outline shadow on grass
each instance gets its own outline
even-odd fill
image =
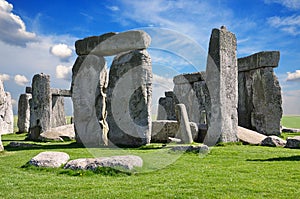
[[[295,155],[297,156],[283,157],[272,158],[264,159],[247,159],[247,161],[252,161],[265,162],[280,161],[300,161],[300,155]]]

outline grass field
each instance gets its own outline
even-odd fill
[[[300,192],[300,150],[243,145],[227,145],[212,148],[210,154],[203,156],[193,153],[178,153],[170,152],[168,146],[160,149],[145,148],[135,149],[88,149],[80,147],[73,142],[62,142],[35,143],[36,147],[26,148],[7,148],[8,143],[12,141],[24,142],[25,134],[2,135],[3,144],[6,150],[0,153],[0,198],[120,198],[299,198]],[[134,154],[142,157],[144,161],[144,166],[138,173],[130,175],[112,174],[96,174],[89,172],[66,172],[62,169],[52,169],[22,168],[31,158],[43,151],[58,151],[67,152],[72,159],[87,157],[129,154]],[[160,146],[155,144],[153,148]]]
[[[281,122],[283,126],[291,128],[296,128],[300,129],[300,116],[284,116],[283,115],[282,120]]]

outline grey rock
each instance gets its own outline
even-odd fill
[[[47,152],[42,152],[37,155],[30,160],[29,163],[30,164],[39,167],[44,167],[57,168],[67,163],[70,158],[68,154],[63,152],[53,152],[45,151]]]
[[[286,145],[286,141],[282,139],[277,136],[270,136],[266,137],[263,141],[262,139],[261,145],[264,146],[276,147],[279,146],[284,146]]]
[[[176,104],[178,104],[177,100],[173,92],[169,91],[170,92],[165,92],[165,97],[161,97],[159,100],[159,103],[157,116],[157,120],[176,120],[175,107]]]
[[[291,128],[283,127],[281,129],[282,132],[289,133],[296,133],[300,132],[300,129]]]
[[[278,51],[262,51],[246,57],[240,58],[239,57],[238,62],[239,72],[246,71],[254,70],[256,69],[270,67],[277,67],[279,62],[280,56],[280,52]]]
[[[38,140],[39,135],[43,132],[47,131],[51,128],[51,124],[52,104],[52,97],[50,87],[50,76],[42,73],[34,75],[32,82],[32,98],[30,101],[30,130],[28,138],[32,140]]]
[[[150,56],[146,50],[136,50],[121,54],[115,57],[109,72],[109,82],[107,92],[107,110],[108,114],[107,119],[109,126],[109,140],[114,144],[120,146],[127,146],[134,147],[144,145],[150,143],[151,133],[151,111],[152,89],[152,68]]]
[[[1,138],[1,133],[0,135],[0,151],[3,151],[4,149]]]
[[[238,117],[237,113],[238,97],[238,73],[236,53],[236,38],[234,34],[224,29],[213,29],[210,39],[209,48],[209,52],[206,69],[206,84],[209,91],[211,102],[211,112],[210,121],[208,124],[208,131],[204,141],[204,143],[210,146],[214,145],[219,142],[237,142],[237,135]]]
[[[171,138],[174,139],[172,138],[178,139],[178,138],[179,137],[175,138],[177,133],[179,130],[179,123],[178,121],[170,120],[155,120],[157,121],[152,121],[151,140],[152,143],[167,143],[173,140],[169,139]],[[196,140],[198,136],[198,126],[197,124],[193,122],[189,122],[190,127],[193,140]],[[178,140],[182,141],[181,140],[181,139]]]
[[[273,68],[277,66],[279,58],[276,55],[275,61],[270,59],[267,52],[262,53],[267,56],[264,63],[270,67],[265,67],[256,69],[250,65],[249,64],[249,68],[254,68],[253,70],[239,72],[238,78],[239,94],[238,112],[239,120],[239,125],[266,135],[280,135],[280,123],[282,115],[282,102],[281,89],[277,78],[274,73]],[[244,66],[247,59],[252,59],[252,56],[257,57],[257,54],[248,57],[239,59],[238,63],[240,69],[240,65],[241,59]],[[261,55],[259,59],[264,59]],[[273,51],[268,54],[272,55]],[[269,63],[266,62],[267,59]],[[254,64],[250,61],[248,62]]]
[[[18,105],[18,120],[17,125],[19,130],[17,131],[20,133],[22,133],[29,132],[30,122],[30,106],[29,101],[32,97],[32,95],[30,94],[21,94],[19,98]]]
[[[178,145],[180,146],[175,146],[171,148],[172,151],[187,152],[198,152],[202,154],[206,154],[209,153],[210,150],[208,146],[206,145],[194,146],[192,145],[188,146],[184,145],[186,146],[182,146]]]
[[[246,143],[255,145],[259,145],[263,140],[267,138],[268,137],[264,135],[254,131],[238,126],[237,133],[238,139],[243,142]]]
[[[9,147],[18,148],[28,148],[37,147],[37,146],[36,144],[32,144],[21,142],[15,142],[14,141],[10,142],[7,146]]]
[[[52,97],[52,106],[51,123],[51,128],[59,127],[60,126],[66,125],[66,117],[64,109],[64,97],[60,96],[55,96],[51,91]]]
[[[179,130],[177,136],[177,137],[181,139],[183,143],[189,144],[193,142],[192,133],[191,135],[191,130],[189,122],[189,120],[186,109],[184,104],[177,104],[175,107],[175,109],[177,120],[179,123]]]
[[[41,133],[39,137],[39,140],[44,141],[52,141],[50,140],[57,141],[62,141],[67,140],[67,141],[76,139],[75,138],[75,135],[74,124],[71,124],[67,125],[61,126],[53,128],[52,128],[48,131]]]
[[[285,147],[288,148],[293,148],[300,149],[300,136],[294,136],[296,137],[291,137],[287,139],[287,142]]]
[[[107,56],[116,55],[120,53],[134,50],[145,49],[149,46],[151,41],[151,37],[145,32],[141,30],[131,30],[133,31],[128,31],[117,34],[110,37],[105,40],[95,47],[90,53],[103,56]]]
[[[106,63],[103,57],[101,57],[94,55],[87,55],[78,57],[73,67],[72,72],[72,97],[74,112],[74,118],[76,137],[76,141],[83,144],[87,147],[93,147],[103,145],[107,145],[107,134],[108,128],[106,124],[106,105],[105,100],[106,96],[105,92],[104,92],[107,86],[107,72]]]
[[[11,96],[9,92],[5,92],[4,89],[2,81],[0,79],[0,134],[9,134],[13,133],[13,114],[12,105]]]
[[[110,157],[92,158],[83,158],[69,161],[65,166],[64,168],[67,169],[71,169],[75,170],[79,169],[84,170],[94,170],[99,167],[107,167],[120,169],[131,170],[135,168],[133,167],[142,167],[143,165],[143,159],[138,156],[131,155],[127,155],[125,156],[114,156]]]

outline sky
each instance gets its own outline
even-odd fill
[[[211,1],[189,0],[109,0],[75,0],[71,1],[61,0],[42,1],[38,0],[0,0],[0,77],[4,82],[5,89],[12,94],[15,113],[19,95],[25,92],[25,87],[30,86],[32,77],[38,73],[45,73],[51,75],[51,87],[69,89],[71,78],[71,70],[77,56],[75,52],[74,44],[76,40],[95,35],[99,35],[109,32],[121,32],[134,29],[143,29],[152,37],[152,42],[148,50],[151,55],[154,75],[153,92],[153,107],[157,106],[159,96],[165,91],[173,88],[172,80],[173,76],[183,73],[195,72],[205,70],[209,38],[213,28],[219,28],[223,25],[237,36],[237,57],[244,57],[260,51],[279,50],[281,54],[279,65],[275,70],[282,89],[284,115],[300,115],[300,0],[215,0]],[[71,101],[67,100],[66,110],[68,114],[72,114]],[[106,57],[109,67],[113,58]]]

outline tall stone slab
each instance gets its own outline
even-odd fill
[[[0,135],[0,151],[3,151],[4,149],[1,138],[1,133]]]
[[[51,123],[51,127],[54,128],[60,126],[66,125],[66,118],[64,108],[64,97],[60,96],[53,96],[52,94],[52,111],[51,118],[52,116]]]
[[[241,126],[258,132],[265,135],[280,135],[280,123],[282,115],[282,102],[281,89],[277,77],[272,69],[278,66],[280,55],[279,51],[264,51],[245,57],[238,59],[238,63],[239,71],[238,75],[239,97],[238,110],[239,126]]]
[[[204,141],[208,145],[213,145],[219,142],[233,142],[237,141],[237,136],[238,118],[237,114],[238,96],[238,73],[236,53],[236,38],[234,34],[226,30],[225,26],[220,29],[213,29],[210,39],[206,71],[206,83],[210,94],[211,104],[211,116],[207,134]]]
[[[28,137],[29,139],[34,140],[38,140],[39,135],[43,132],[47,131],[51,128],[52,98],[50,87],[50,76],[42,73],[34,75],[32,82],[32,98],[30,101],[30,131]]]
[[[161,97],[159,100],[159,103],[157,116],[157,120],[176,120],[175,105],[178,104],[176,97],[172,91],[167,91],[169,92],[165,92],[165,97]]]
[[[30,94],[21,94],[19,98],[18,105],[18,123],[17,121],[18,131],[20,133],[25,133],[29,132],[30,122],[30,106],[29,102],[32,97],[32,95]]]
[[[107,93],[107,107],[108,115],[107,119],[109,126],[109,141],[118,146],[125,146],[136,147],[150,143],[151,135],[151,109],[152,87],[152,68],[150,56],[146,50],[135,50],[129,52],[120,54],[115,57],[110,70],[109,77],[109,81]]]
[[[73,67],[72,72],[72,97],[74,113],[74,120],[76,137],[76,141],[85,145],[85,147],[97,147],[107,143],[107,135],[108,127],[105,120],[106,119],[105,102],[105,91],[107,84],[107,72],[105,59],[101,56],[91,55],[85,55],[78,57]]]
[[[8,134],[13,133],[13,112],[12,107],[11,96],[9,92],[5,92],[4,89],[4,87],[2,82],[0,79],[0,134]]]

